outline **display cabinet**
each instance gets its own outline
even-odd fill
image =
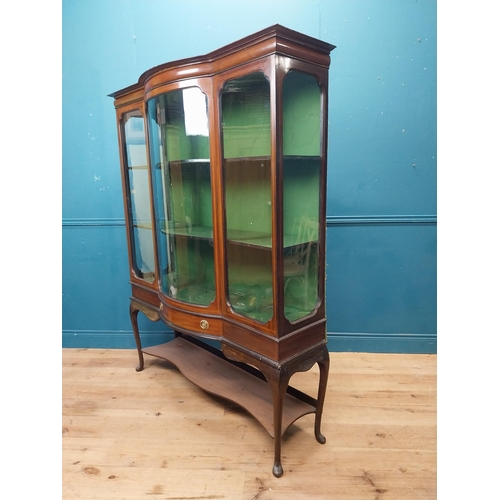
[[[169,360],[189,379],[207,391],[238,403],[261,423],[275,441],[274,476],[282,476],[281,442],[284,432],[298,417],[315,413],[314,433],[318,443],[325,443],[320,427],[330,361],[326,344],[325,293],[325,232],[328,72],[333,45],[276,25],[203,56],[162,64],[143,73],[137,83],[113,94],[117,117],[132,291],[130,313],[139,356],[138,370],[144,369],[144,353]],[[153,321],[164,321],[175,333],[174,340],[158,346],[142,347],[137,317],[140,311]],[[310,370],[317,362],[319,369],[318,393],[315,398],[288,385],[293,373]]]

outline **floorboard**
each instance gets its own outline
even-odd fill
[[[329,380],[321,430],[328,440],[324,446],[314,439],[314,415],[305,415],[292,425],[283,437],[282,460],[284,475],[278,479],[272,475],[273,440],[259,423],[235,404],[206,393],[190,382],[169,362],[146,355],[144,371],[136,373],[137,353],[132,350],[62,349],[62,491],[64,500],[82,499],[123,500],[159,499],[298,500],[308,499],[365,500],[432,500],[437,498],[436,449],[436,355],[331,353]],[[316,366],[308,372],[294,374],[290,384],[314,397],[317,390],[319,372]]]

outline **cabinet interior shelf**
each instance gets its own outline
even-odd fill
[[[266,248],[268,249],[272,248],[272,239],[271,234],[240,230],[233,230],[229,229],[227,233],[227,240],[229,243],[238,244],[254,247]],[[196,225],[196,226],[176,226],[169,222],[169,234],[177,236],[182,236],[209,240],[213,240],[213,228],[209,226]],[[284,247],[287,248],[308,243],[313,243],[317,240],[308,239],[304,237],[301,238],[296,235],[289,235],[285,234],[284,239]],[[161,231],[165,234],[165,228]]]
[[[253,157],[247,157],[225,158],[224,162],[228,165],[235,163],[241,164],[241,162],[260,163],[263,161],[269,161],[270,157],[257,156]],[[210,167],[210,159],[206,158],[190,159],[169,160],[170,166],[177,166],[199,164],[205,164]],[[320,156],[310,155],[283,155],[283,160],[308,161],[314,160],[318,161],[322,160]],[[155,169],[161,169],[162,167],[161,161],[155,164]]]
[[[273,409],[272,391],[268,383],[253,372],[245,370],[209,348],[180,336],[169,342],[159,345],[142,349],[143,353],[167,360],[176,366],[187,379],[205,391],[233,402],[248,411],[259,422],[274,439]],[[303,393],[289,386],[289,391],[285,396],[282,424],[282,436],[290,425],[302,416],[315,412],[315,400]]]
[[[168,226],[168,230],[169,234],[179,236],[185,236],[189,237],[202,239],[213,240],[213,228],[209,226],[200,225],[186,226],[187,225],[177,226],[173,224],[175,223],[169,222]],[[162,229],[162,232],[165,232],[165,229]]]
[[[210,158],[189,158],[187,159],[168,160],[169,166],[176,166],[204,164],[208,167],[210,167]],[[162,168],[162,163],[160,162],[155,163],[155,168],[161,170]]]

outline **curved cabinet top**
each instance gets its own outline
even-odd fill
[[[128,96],[123,103],[142,98],[157,87],[163,84],[181,80],[213,76],[218,73],[251,61],[274,54],[278,54],[313,63],[328,69],[330,62],[330,53],[336,46],[278,25],[274,25],[202,56],[183,59],[167,63],[151,68],[142,74],[137,83],[108,95],[116,100]],[[115,106],[120,105],[115,100]]]

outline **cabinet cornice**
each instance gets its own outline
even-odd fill
[[[330,53],[336,46],[284,27],[280,25],[275,25],[256,33],[248,36],[205,55],[181,59],[156,66],[148,70],[141,75],[137,83],[110,94],[115,99],[145,89],[146,94],[167,81],[171,83],[180,80],[214,76],[216,74],[260,58],[275,54],[285,55],[311,62],[328,69],[330,62]]]

